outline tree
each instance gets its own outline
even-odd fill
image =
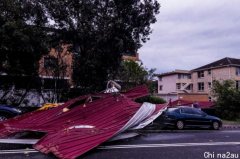
[[[60,31],[54,33],[55,38],[71,44],[74,55],[73,79],[74,79],[76,85],[87,90],[101,90],[106,80],[115,76],[114,71],[115,73],[120,64],[122,54],[127,53],[135,53],[140,48],[142,43],[148,41],[148,36],[151,32],[150,24],[157,22],[155,16],[159,11],[159,3],[155,0],[73,0],[68,0],[48,1],[40,0],[41,4],[44,8],[45,14],[52,22],[49,27],[57,29]]]
[[[42,54],[47,53],[49,47],[47,38],[48,36],[46,31],[44,27],[48,20],[47,19],[42,7],[38,2],[15,0],[1,0],[0,3],[0,71],[6,73],[10,75],[32,75],[37,73],[38,67],[38,60],[41,58]]]
[[[146,69],[134,61],[122,61],[121,66],[120,66],[118,74],[117,79],[123,82],[134,86],[146,83],[148,78],[148,73]]]
[[[150,93],[152,93],[153,94],[155,90],[155,85],[157,84],[153,79],[154,73],[156,69],[152,69],[148,70],[148,69],[143,67],[142,64],[140,65],[134,61],[130,61],[132,60],[128,61],[122,61],[117,74],[116,79],[121,81],[124,86],[125,84],[125,89],[126,89],[139,85],[145,84],[148,86]]]
[[[221,82],[219,81],[214,81],[213,83],[213,87],[212,91],[213,95],[216,99],[216,110],[217,114],[226,119],[236,119],[240,118],[240,92],[239,90],[235,88],[235,82],[231,80],[226,80]]]
[[[162,104],[167,102],[162,98],[156,96],[148,95],[146,96],[135,99],[135,102],[142,103],[146,102],[154,104]]]
[[[52,48],[48,55],[43,56],[43,58],[39,61],[40,67],[39,71],[41,75],[44,75],[48,77],[52,77],[52,79],[47,79],[49,80],[41,83],[44,85],[44,89],[48,88],[52,89],[52,92],[49,92],[49,94],[52,98],[49,100],[52,102],[58,102],[63,98],[61,98],[68,88],[71,81],[66,81],[68,80],[65,78],[69,78],[71,73],[72,54],[68,50],[69,45],[59,43],[59,45],[54,48]],[[52,97],[50,94],[53,93]],[[46,83],[46,88],[45,86]]]

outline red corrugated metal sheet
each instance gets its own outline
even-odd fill
[[[48,153],[51,152],[60,158],[72,159],[77,157],[88,151],[114,136],[129,120],[141,106],[137,103],[133,102],[131,98],[137,98],[135,97],[146,95],[146,87],[139,87],[128,92],[124,94],[127,95],[119,94],[98,94],[94,101],[85,103],[85,102],[89,95],[80,97],[69,101],[63,105],[56,108],[45,111],[38,111],[26,114],[9,120],[4,122],[0,123],[0,138],[5,137],[11,134],[24,131],[36,131],[45,132],[46,134],[38,143],[34,145],[34,148],[44,153]],[[68,112],[63,112],[63,108],[70,108]]]
[[[191,101],[188,101],[179,99],[174,101],[173,101],[169,103],[168,102],[168,106],[184,106],[182,105],[187,106],[193,106],[191,105],[195,103]],[[197,102],[199,106],[199,108],[204,109],[211,108],[215,106],[215,103],[210,101],[205,101],[207,102]]]

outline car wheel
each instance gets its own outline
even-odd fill
[[[178,122],[177,120],[176,127],[178,130],[182,130],[184,127],[184,122],[180,120]]]
[[[215,130],[219,130],[220,126],[218,122],[217,123],[216,121],[212,123],[212,128]]]

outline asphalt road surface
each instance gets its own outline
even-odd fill
[[[164,131],[157,133],[144,133],[140,136],[125,140],[112,142],[103,145],[78,158],[85,159],[216,159],[229,158],[240,159],[240,129],[235,129],[233,130],[221,130],[217,131],[207,130],[194,130],[172,131]],[[0,144],[0,158],[9,159],[22,159],[26,158],[37,159],[55,159],[56,157],[52,155],[45,155],[38,152],[32,149],[31,145],[4,144]]]

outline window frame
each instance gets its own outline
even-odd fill
[[[198,82],[198,90],[199,92],[203,92],[205,90],[205,86],[204,82]],[[202,84],[202,85],[201,86],[201,84]]]
[[[212,87],[212,82],[208,82],[208,88],[211,89]]]
[[[212,70],[210,69],[208,69],[208,75],[211,75],[212,74]]]
[[[159,91],[162,91],[163,89],[163,85],[159,85]]]
[[[181,83],[176,83],[176,90],[180,90],[181,88]]]
[[[240,90],[240,81],[238,80],[236,80],[236,89],[239,90]]]
[[[240,76],[240,67],[236,67],[236,76]]]
[[[204,71],[199,71],[197,72],[198,78],[204,78]]]

